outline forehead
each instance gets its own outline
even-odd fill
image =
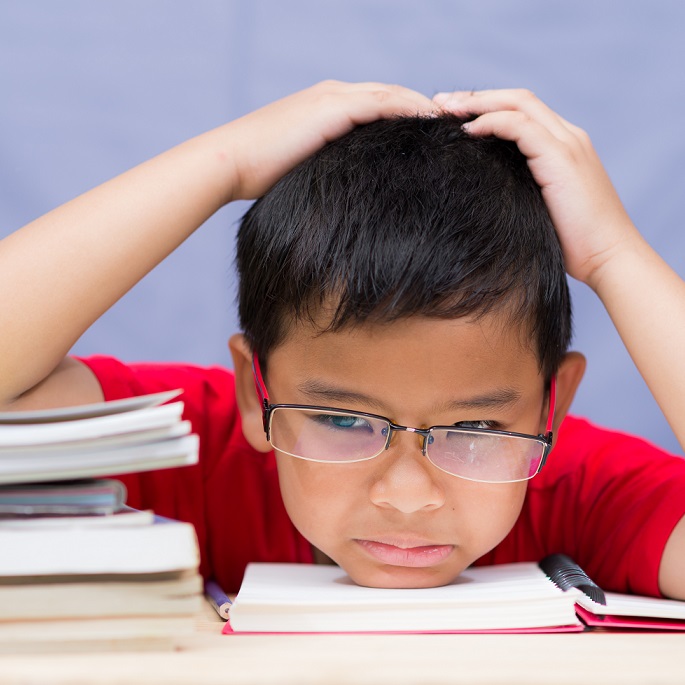
[[[391,396],[402,399],[403,404],[426,404],[440,397],[453,398],[456,392],[465,396],[509,388],[522,392],[542,384],[537,357],[520,327],[512,326],[494,313],[477,319],[439,319],[412,317],[385,324],[366,324],[323,333],[312,325],[304,324],[293,327],[286,340],[272,351],[269,357],[268,376],[270,389],[290,392],[313,381],[318,381],[371,396]],[[277,401],[296,401],[282,397]]]

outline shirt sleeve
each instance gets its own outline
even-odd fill
[[[182,389],[181,399],[184,403],[183,418],[191,422],[193,431],[200,437],[200,452],[198,465],[117,476],[126,486],[128,493],[127,501],[130,506],[140,509],[153,509],[157,514],[193,523],[197,532],[201,553],[201,570],[205,576],[209,573],[208,542],[209,521],[206,512],[206,483],[216,467],[224,445],[235,439],[237,434],[242,435],[235,399],[233,374],[226,369],[218,367],[201,367],[192,365],[139,363],[127,364],[111,357],[95,356],[78,359],[91,369],[100,383],[107,401],[175,389]]]
[[[256,452],[244,438],[236,401],[233,373],[224,368],[174,364],[125,364],[110,357],[90,357],[82,360],[98,378],[107,400],[117,399],[179,388],[183,390],[184,415],[200,438],[200,455],[198,465],[119,476],[129,490],[128,503],[135,508],[149,508],[162,515],[193,523],[197,532],[201,557],[200,571],[205,578],[214,577],[226,591],[238,591],[246,564],[253,561],[276,561],[312,563],[312,548],[292,524],[282,502],[274,454]]]

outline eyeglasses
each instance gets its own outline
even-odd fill
[[[399,425],[384,417],[368,413],[327,407],[292,404],[270,404],[256,353],[253,357],[253,370],[256,388],[262,404],[263,425],[267,439],[276,450],[297,458],[315,462],[334,463],[350,463],[373,459],[389,448],[394,432],[408,432],[417,434],[421,439],[421,452],[437,468],[452,475],[472,481],[494,483],[506,483],[530,480],[543,467],[552,446],[554,413],[556,397],[556,377],[552,377],[549,390],[549,409],[545,433],[537,435],[477,428],[463,428],[455,426],[434,426],[424,429]]]

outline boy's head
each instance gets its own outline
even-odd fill
[[[250,372],[251,352],[259,356],[271,402],[323,406],[385,416],[397,424],[419,428],[440,425],[495,429],[535,435],[544,432],[549,380],[561,367],[560,416],[564,414],[583,369],[581,360],[566,355],[571,333],[570,303],[561,250],[540,191],[515,145],[495,139],[472,139],[462,132],[460,119],[444,116],[433,118],[406,117],[363,126],[327,146],[283,178],[247,212],[239,231],[240,317],[245,336],[232,341],[245,434],[258,449],[270,449],[260,425],[260,409]],[[284,502],[296,526],[316,546],[342,565],[357,582],[373,585],[418,586],[445,583],[502,539],[518,516],[526,483],[481,483],[461,479],[439,470],[423,456],[417,437],[396,432],[381,455],[369,461],[342,464],[316,463],[277,453]]]
[[[263,362],[297,322],[315,323],[323,330],[333,331],[368,322],[394,322],[412,316],[448,319],[479,316],[497,311],[509,324],[517,326],[538,356],[543,374],[549,379],[569,345],[571,333],[571,309],[561,250],[540,191],[527,168],[526,161],[513,144],[495,139],[473,139],[464,133],[456,116],[433,118],[403,118],[366,125],[332,143],[291,172],[252,207],[243,220],[238,241],[238,265],[240,273],[240,317],[243,331]]]

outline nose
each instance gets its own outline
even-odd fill
[[[396,509],[407,514],[425,510],[429,511],[440,508],[445,503],[445,495],[440,483],[440,473],[422,453],[423,437],[406,433],[399,433],[394,436],[389,448],[374,460],[376,469],[370,491],[370,499],[377,506]]]

